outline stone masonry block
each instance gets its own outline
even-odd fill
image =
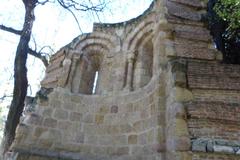
[[[75,111],[82,112],[80,111],[86,108],[83,108],[82,109],[81,104],[77,104],[72,102],[65,102],[62,104],[62,108],[69,111]]]
[[[175,122],[176,126],[175,127],[175,133],[173,133],[177,136],[188,136],[189,135],[187,123],[184,119],[176,119]]]
[[[115,105],[111,107],[111,113],[118,113],[118,106]]]
[[[174,103],[173,105],[172,103],[171,111],[170,109],[171,115],[174,116],[170,118],[186,119],[187,119],[187,115],[186,110],[184,104],[180,103]]]
[[[49,102],[52,108],[60,108],[62,103],[60,100],[55,99],[55,97],[50,98],[49,96]]]
[[[172,68],[171,69],[172,73],[179,72],[177,71],[185,73],[187,69],[186,65],[186,61],[182,60],[183,61],[179,60],[176,60],[171,62]]]
[[[192,100],[193,100],[193,94],[191,93],[192,92],[186,89],[187,88],[175,87],[172,92],[171,95],[172,93],[172,97],[174,97],[175,101],[178,102],[186,102]]]
[[[76,121],[80,122],[82,119],[83,115],[80,113],[75,112],[71,112],[70,115],[69,119],[71,120],[69,121]]]
[[[54,117],[57,119],[61,120],[65,120],[68,119],[68,111],[67,110],[57,109],[56,109],[54,113]]]
[[[206,151],[207,147],[206,148],[208,141],[205,139],[199,139],[197,140],[192,141],[192,150],[195,151],[206,152],[207,150]]]
[[[61,121],[58,121],[57,125],[57,129],[58,128],[62,130],[68,130],[72,125],[72,123],[68,121],[63,121],[65,120]]]
[[[117,125],[112,125],[108,126],[109,125],[105,126],[107,134],[116,134],[114,135],[121,133],[120,127]]]
[[[142,145],[147,144],[147,140],[148,136],[147,138],[147,133],[143,133],[139,135],[138,138],[138,143]]]
[[[173,77],[174,85],[177,86],[182,87],[186,87],[186,74],[183,72],[178,71],[174,73],[173,72]]]
[[[192,154],[188,152],[176,152],[176,156],[174,160],[192,160]]]
[[[28,125],[21,123],[17,126],[16,131],[17,129],[17,134],[20,135],[24,135],[28,133],[30,129],[30,127]]]
[[[115,149],[115,153],[112,155],[120,156],[129,154],[130,150],[129,147],[119,147]]]
[[[180,136],[182,137],[175,137],[174,140],[174,149],[177,151],[189,151],[191,147],[191,143],[190,138],[185,136]]]
[[[128,138],[128,144],[137,144],[137,140],[138,136],[136,135],[129,135]]]
[[[43,124],[46,128],[47,127],[56,128],[57,126],[57,120],[50,118],[45,118]]]
[[[44,119],[40,116],[36,114],[33,114],[33,113],[29,115],[24,119],[23,123],[29,124],[32,125],[41,125],[43,120]]]
[[[42,115],[43,117],[47,117],[50,118],[51,117],[53,112],[53,108],[47,108],[43,110]]]
[[[82,100],[80,96],[76,95],[72,95],[71,97],[71,101],[75,103],[79,103],[78,104],[82,102]]]
[[[98,124],[102,124],[104,121],[104,116],[102,115],[96,115],[95,118],[95,123]]]
[[[76,137],[75,138],[75,142],[78,143],[84,143],[84,133],[77,133]]]
[[[134,131],[134,127],[133,129],[132,125],[128,124],[121,124],[123,125],[119,125],[120,132],[123,133],[129,133]]]
[[[85,123],[93,123],[95,118],[95,115],[91,114],[84,114],[83,117],[82,121]]]
[[[213,148],[214,152],[226,153],[233,154],[234,152],[234,151],[233,147],[229,146],[224,146],[214,145]]]
[[[99,108],[97,112],[100,114],[105,114],[110,112],[110,110],[108,106],[103,106],[99,107]]]
[[[172,44],[168,44],[166,47],[165,52],[167,56],[176,56],[176,51],[173,46],[170,45]]]
[[[42,134],[48,130],[48,128],[38,127],[36,127],[33,133],[33,136],[37,138],[39,138]]]
[[[47,149],[52,147],[53,143],[54,142],[47,139],[40,139],[37,145],[38,145],[38,147]]]

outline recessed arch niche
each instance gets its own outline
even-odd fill
[[[126,41],[125,46],[131,55],[127,55],[128,59],[126,65],[126,77],[127,75],[124,89],[135,90],[136,90],[143,87],[149,83],[153,75],[153,65],[154,67],[153,61],[154,57],[153,53],[154,53],[152,38],[153,40],[153,32],[154,24],[155,24],[153,19],[151,19],[147,22],[144,22],[138,25],[133,33],[128,37]],[[128,58],[131,57],[130,59]]]
[[[117,45],[112,42],[115,42],[115,37],[101,33],[95,32],[95,33],[91,35],[87,35],[83,37],[75,44],[72,47],[80,54],[72,67],[72,75],[70,87],[72,92],[74,93],[89,94],[87,95],[94,94],[100,94],[103,92],[104,84],[105,83],[104,78],[106,77],[106,73],[108,69],[106,65],[105,66],[106,58],[108,56]],[[101,78],[104,77],[103,79]]]
[[[152,37],[151,35],[147,37],[146,37],[139,46],[139,47],[136,52],[137,52],[133,67],[133,80],[132,84],[133,90],[135,90],[143,87],[149,83],[153,75],[153,48]]]
[[[77,62],[73,78],[72,85],[71,89],[73,93],[93,94],[97,93],[97,89],[99,85],[98,83],[99,77],[97,73],[101,72],[100,71],[102,58],[102,54],[95,53],[95,52],[88,53],[90,54],[85,55]]]
[[[85,47],[87,48],[83,48],[81,57],[77,60],[75,66],[72,68],[74,69],[73,74],[71,86],[71,91],[74,93],[89,94],[99,94],[101,90],[99,90],[102,68],[102,64],[104,56],[104,53],[108,52],[101,45],[97,44],[92,45],[90,46]]]

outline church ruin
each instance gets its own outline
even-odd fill
[[[94,24],[94,28],[92,33],[80,35],[69,44],[53,55],[46,71],[46,75],[41,85],[45,88],[53,88],[52,92],[48,94],[46,98],[39,97],[35,112],[30,114],[19,124],[14,142],[11,148],[13,153],[12,159],[19,160],[55,160],[59,159],[74,160],[240,160],[240,66],[220,63],[222,56],[214,47],[209,31],[203,21],[207,5],[205,0],[155,0],[149,8],[140,16],[129,21],[113,24]]]

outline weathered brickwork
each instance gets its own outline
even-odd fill
[[[240,121],[240,105],[237,103],[231,103],[217,102],[211,101],[213,102],[192,102],[186,105],[188,110],[189,118],[202,118],[219,120],[223,120],[228,121],[234,123],[239,123]]]
[[[44,88],[53,88],[52,92],[47,95],[47,99],[39,99],[35,111],[25,117],[18,127],[15,139],[9,159],[22,160],[49,160],[53,159],[86,160],[240,160],[240,155],[240,67],[236,65],[228,65],[220,63],[221,55],[214,47],[210,34],[203,20],[206,13],[206,0],[155,0],[147,11],[137,18],[126,22],[114,24],[94,24],[94,29],[92,33],[82,35],[78,37],[51,57],[50,64],[46,71],[46,75],[41,84]]]
[[[197,154],[197,153],[193,155],[193,159],[191,160],[239,160],[239,156],[228,155],[220,154],[203,154],[201,153]]]
[[[239,65],[235,65],[221,64],[214,62],[213,63],[209,62],[190,62],[188,65],[188,80],[189,88],[194,89],[192,88],[205,89],[209,89],[230,90],[240,90],[240,77],[239,73],[240,71],[240,67]]]

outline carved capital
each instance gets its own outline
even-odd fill
[[[135,50],[133,51],[131,51],[127,52],[127,58],[129,62],[131,62],[135,60],[137,55],[137,51]]]

